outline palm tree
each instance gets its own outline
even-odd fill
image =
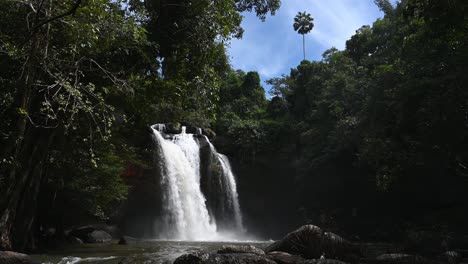
[[[298,13],[294,19],[294,23],[293,26],[295,31],[296,31],[303,36],[303,45],[304,61],[305,59],[305,37],[304,35],[308,33],[312,30],[314,26],[313,21],[314,20],[308,12],[307,14],[304,10],[304,12],[298,12]]]

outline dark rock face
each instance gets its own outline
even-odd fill
[[[210,140],[211,139],[216,137],[216,133],[212,130],[209,128],[203,128],[202,130],[202,134],[207,136]]]
[[[226,245],[221,248],[221,249],[216,252],[220,254],[239,253],[248,253],[260,255],[264,256],[266,254],[265,253],[262,249],[255,247],[251,245]]]
[[[186,133],[191,134],[199,134],[198,131],[199,133],[199,128],[190,123],[184,122],[182,122],[181,125],[186,127]]]
[[[112,238],[112,236],[106,232],[101,230],[95,230],[88,234],[86,240],[84,240],[88,243],[106,243],[111,242]]]
[[[181,256],[175,260],[174,264],[275,264],[277,263],[265,257],[256,254],[244,253],[235,253],[223,254],[198,252],[198,253],[187,254]]]
[[[268,258],[274,261],[279,264],[294,264],[301,263],[305,261],[305,259],[299,256],[293,255],[290,254],[285,252],[274,251],[267,254],[267,258]]]
[[[282,239],[274,243],[266,248],[265,252],[282,251],[295,255],[299,255],[308,259],[319,259],[324,252],[327,258],[356,262],[359,256],[359,249],[351,243],[337,235],[330,232],[325,232],[317,226],[310,225],[306,225],[288,234]]]
[[[0,263],[3,264],[39,264],[38,262],[34,262],[28,255],[10,251],[0,251]]]

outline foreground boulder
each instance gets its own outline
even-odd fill
[[[181,256],[175,260],[174,264],[275,264],[277,263],[263,256],[257,254],[247,253],[228,253],[224,254],[212,253],[198,252],[196,253],[186,254]]]
[[[28,255],[10,251],[0,251],[0,263],[3,264],[38,264],[38,262],[34,262]]]
[[[354,263],[359,259],[359,248],[337,235],[330,232],[325,232],[317,226],[311,225],[306,225],[288,234],[282,239],[274,243],[265,249],[266,253],[277,251],[287,252],[293,255],[299,255],[307,259],[319,259],[324,253],[327,259],[328,258],[332,259],[343,260]]]
[[[267,254],[267,258],[268,258],[274,261],[279,264],[293,264],[302,263],[306,260],[305,259],[299,256],[290,254],[285,252],[274,251]]]
[[[220,254],[239,253],[248,253],[260,255],[265,255],[265,253],[262,249],[255,247],[251,245],[226,245],[221,247],[221,249],[216,252]]]

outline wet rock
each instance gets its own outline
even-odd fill
[[[265,255],[265,253],[262,249],[255,247],[251,245],[226,245],[221,247],[221,249],[216,252],[220,254],[237,253],[248,253],[260,255]]]
[[[31,257],[25,254],[9,251],[0,251],[0,263],[3,264],[39,264],[39,262],[36,262],[31,259]]]
[[[197,140],[201,148],[207,148],[209,149],[210,147],[209,142],[205,136],[201,135],[195,135],[195,137]]]
[[[267,254],[267,258],[268,258],[274,261],[279,264],[295,264],[300,263],[305,261],[305,259],[299,256],[290,254],[285,252],[274,251]]]
[[[286,252],[295,255],[299,255],[308,259],[319,259],[324,252],[327,258],[347,261],[352,262],[356,262],[360,254],[359,248],[346,240],[335,234],[330,232],[325,232],[317,226],[311,225],[306,225],[288,234],[282,239],[274,243],[266,248],[265,252],[280,251]]]
[[[86,239],[85,242],[88,243],[107,243],[112,241],[112,236],[106,232],[101,230],[95,230],[88,234]]]
[[[181,256],[175,260],[174,264],[275,264],[277,263],[263,256],[257,254],[245,253],[235,253],[223,254],[200,252],[196,252],[198,253],[186,254]]]
[[[384,254],[380,256],[377,257],[375,262],[373,263],[380,264],[425,264],[432,263],[432,262],[420,256],[415,255],[403,254],[399,253],[396,253],[392,254]]]
[[[207,136],[210,140],[211,139],[216,137],[216,134],[212,129],[208,128],[203,128],[202,130],[202,134]]]
[[[186,128],[186,133],[189,134],[199,134],[198,131],[199,133],[199,128],[195,126],[191,123],[186,122],[182,122],[181,125],[181,126],[185,126]]]

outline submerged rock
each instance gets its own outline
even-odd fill
[[[31,257],[25,254],[9,251],[0,251],[0,263],[3,264],[39,264],[39,262],[36,262],[31,259]]]
[[[265,252],[282,251],[295,255],[299,255],[308,259],[319,259],[324,252],[327,258],[356,262],[359,256],[359,248],[355,246],[348,241],[333,233],[324,231],[318,227],[313,225],[306,225],[288,234],[282,239],[274,243],[266,248]]]
[[[174,261],[174,264],[275,264],[277,263],[263,256],[257,254],[245,253],[232,253],[220,254],[216,253],[196,252],[198,253],[186,254],[181,256]]]
[[[274,261],[279,264],[294,264],[301,263],[305,261],[305,259],[299,256],[290,254],[285,252],[274,251],[267,254],[267,258],[268,258]]]
[[[265,253],[262,249],[255,247],[251,245],[226,245],[221,247],[221,249],[216,252],[220,254],[239,253],[248,253],[260,255],[265,255]]]

